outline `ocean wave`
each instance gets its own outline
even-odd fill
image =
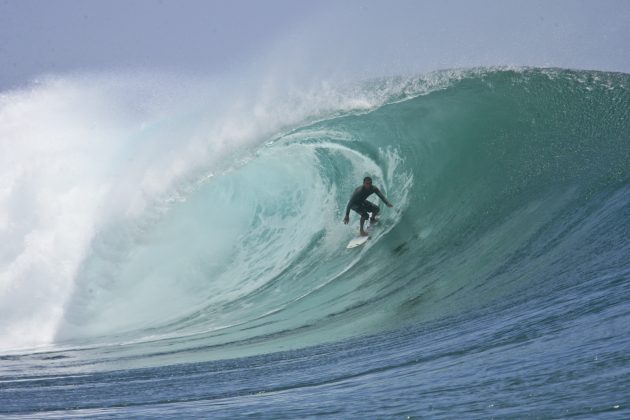
[[[138,109],[128,95],[66,82],[3,96],[0,114],[4,166],[1,191],[3,240],[1,310],[2,348],[19,353],[24,346],[46,345],[48,350],[111,348],[111,358],[126,355],[142,360],[164,352],[185,360],[220,359],[294,349],[503,307],[504,303],[538,306],[548,296],[590,281],[589,273],[626,268],[629,164],[628,75],[551,69],[477,69],[435,73],[423,77],[386,79],[278,98],[239,102],[217,115],[178,99],[167,109]],[[356,233],[356,216],[348,227],[340,223],[349,194],[365,175],[371,175],[395,206],[384,210],[381,226],[363,249],[345,250],[345,243]],[[128,107],[111,111],[124,102]]]

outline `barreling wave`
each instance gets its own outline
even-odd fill
[[[65,347],[120,345],[127,353],[142,357],[168,353],[182,357],[225,358],[307,346],[424,322],[475,315],[521,305],[543,308],[548,297],[588,285],[610,272],[628,274],[630,178],[629,75],[586,71],[481,69],[472,71],[442,72],[424,78],[375,80],[328,96],[336,98],[285,120],[275,115],[273,124],[262,124],[272,114],[252,115],[257,124],[247,124],[237,146],[215,141],[211,150],[199,147],[197,114],[189,112],[146,126],[134,137],[111,131],[89,154],[95,157],[111,136],[120,144],[107,159],[120,169],[98,168],[94,180],[81,179],[81,171],[93,163],[80,161],[62,182],[73,187],[60,197],[38,197],[79,217],[75,224],[55,218],[69,232],[54,230],[69,247],[59,251],[40,234],[40,255],[28,244],[29,226],[23,225],[23,248],[3,252],[6,296],[11,296],[9,280],[19,277],[19,260],[27,255],[66,261],[66,266],[41,267],[43,277],[63,278],[64,293],[36,299],[57,316],[45,341]],[[383,211],[382,224],[365,247],[346,251],[345,244],[358,228],[356,214],[347,228],[340,222],[350,193],[368,173],[395,206]],[[16,203],[15,186],[34,182],[25,168],[5,189],[5,202]],[[128,183],[142,186],[141,201],[133,194],[132,206],[119,204],[131,197],[124,192]],[[27,314],[18,311],[5,321],[5,329],[14,331]],[[143,144],[147,140],[162,153],[174,153],[176,158],[168,160]],[[5,222],[5,231],[18,238],[16,227]],[[167,136],[184,136],[187,143],[165,140]],[[64,153],[86,145],[76,140]],[[231,133],[244,121],[243,117],[230,124]],[[45,234],[45,219],[36,219]],[[7,113],[11,96],[2,105]],[[138,171],[137,158],[146,164]]]

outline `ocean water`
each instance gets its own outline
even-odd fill
[[[499,69],[481,68],[375,80],[343,86],[324,85],[301,93],[239,98],[228,107],[211,99],[222,95],[216,86],[183,87],[187,97],[146,81],[84,78],[48,80],[28,89],[0,94],[0,413],[3,417],[72,418],[234,417],[551,418],[630,418],[630,75],[557,69]],[[356,213],[347,227],[341,222],[349,194],[369,174],[395,206],[383,209],[381,223],[365,246],[347,251],[344,246],[359,228]]]

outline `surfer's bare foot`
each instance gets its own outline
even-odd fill
[[[368,236],[368,233],[363,230],[360,231],[360,236]]]

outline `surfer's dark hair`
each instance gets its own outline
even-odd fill
[[[368,176],[364,178],[363,181],[364,182],[365,182],[367,181],[372,182],[372,178]]]

